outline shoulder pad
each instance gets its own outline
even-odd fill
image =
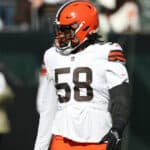
[[[53,58],[56,52],[55,53],[55,49],[56,48],[52,47],[48,49],[47,49],[44,54],[44,60],[45,66],[46,64],[51,57]],[[49,59],[49,57],[50,57],[50,58]]]
[[[51,62],[52,58],[55,58],[55,55],[53,55],[55,51],[53,51],[53,48],[48,49],[46,52],[45,50],[44,57],[44,66],[43,67],[45,68],[46,74],[45,74],[48,78],[49,81],[53,79],[53,72],[51,68]]]

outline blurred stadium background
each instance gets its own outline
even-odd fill
[[[11,131],[3,136],[0,143],[0,150],[33,150],[34,142],[35,140],[38,122],[38,115],[36,109],[36,98],[38,83],[38,77],[44,51],[52,45],[52,24],[49,25],[50,21],[46,24],[42,22],[39,18],[40,11],[31,7],[31,2],[24,0],[16,0],[15,11],[15,23],[8,25],[3,24],[0,30],[0,62],[3,63],[8,76],[8,82],[14,91],[15,97],[12,103],[7,105],[6,109],[11,126]],[[130,122],[124,134],[122,150],[150,150],[150,116],[149,118],[150,110],[150,36],[150,0],[138,0],[140,23],[140,29],[137,31],[128,31],[120,32],[110,31],[103,34],[105,39],[106,40],[120,43],[124,50],[127,58],[127,66],[129,73],[131,83],[132,101],[132,110]],[[52,18],[54,14],[55,14],[58,4],[50,4]],[[99,1],[95,0],[94,2],[101,12]]]

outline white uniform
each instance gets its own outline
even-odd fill
[[[50,79],[55,81],[57,92],[58,97],[57,110],[53,118],[54,118],[53,122],[50,122],[52,128],[48,130],[51,131],[51,134],[60,135],[68,138],[78,142],[99,142],[106,133],[108,132],[112,125],[112,122],[110,112],[108,111],[109,101],[109,89],[122,83],[123,82],[128,82],[128,75],[125,67],[123,63],[115,60],[121,60],[119,55],[114,57],[114,54],[118,52],[122,53],[121,47],[117,44],[106,43],[102,45],[98,44],[95,44],[87,47],[85,50],[75,54],[71,54],[67,56],[62,55],[57,52],[55,47],[51,48],[46,51],[44,58],[45,63],[47,71]],[[51,114],[47,114],[47,118],[51,118]],[[112,58],[110,55],[113,50],[114,52]],[[52,106],[51,102],[47,103],[47,105]],[[108,61],[112,59],[114,61]],[[42,140],[42,135],[40,135],[40,136]],[[46,150],[45,148],[40,150]],[[50,140],[51,135],[49,135]],[[37,140],[40,141],[40,139]]]

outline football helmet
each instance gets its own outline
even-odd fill
[[[73,0],[75,1],[70,1],[61,6],[56,15],[55,24],[54,22],[55,30],[55,45],[57,48],[58,52],[59,52],[66,55],[69,54],[78,47],[85,41],[88,39],[88,35],[90,35],[97,32],[97,31],[99,24],[98,16],[98,12],[95,6],[90,2],[86,0]]]

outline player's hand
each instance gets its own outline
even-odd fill
[[[121,150],[121,139],[118,132],[114,130],[110,130],[103,138],[101,142],[99,143],[107,143],[107,149],[105,150]]]

